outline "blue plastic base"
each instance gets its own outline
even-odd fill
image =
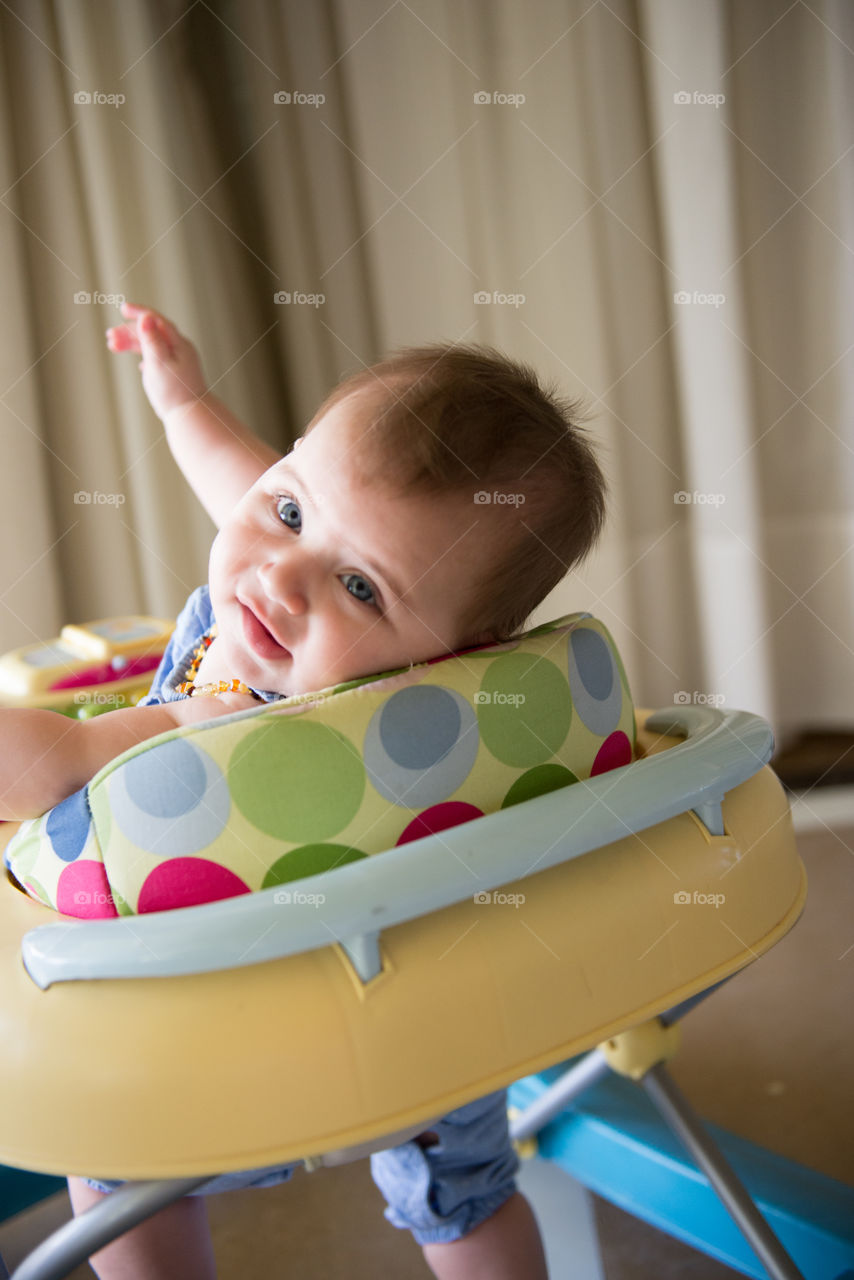
[[[639,1086],[616,1075],[595,1085],[537,1135],[540,1156],[556,1162],[586,1187],[626,1211],[742,1273],[762,1280],[767,1274],[712,1189]],[[705,1128],[739,1176],[766,1219],[807,1280],[839,1280],[854,1263],[854,1189],[708,1124]],[[509,1105],[521,1110],[535,1100],[570,1064],[564,1064],[514,1084],[509,1093]]]

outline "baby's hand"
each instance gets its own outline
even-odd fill
[[[143,387],[152,406],[161,419],[170,411],[204,395],[208,389],[199,358],[194,345],[180,333],[174,324],[154,310],[125,302],[121,309],[127,322],[107,330],[107,346],[113,352],[134,351],[142,356],[139,367],[142,372]]]

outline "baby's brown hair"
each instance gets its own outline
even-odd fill
[[[471,495],[473,520],[498,506],[508,515],[509,537],[500,539],[493,566],[468,602],[463,621],[463,632],[473,638],[485,632],[501,640],[520,632],[527,617],[571,567],[581,562],[596,542],[605,520],[606,485],[593,449],[580,422],[580,406],[541,386],[534,370],[486,346],[435,344],[404,349],[340,382],[320,406],[307,431],[338,402],[357,393],[366,397],[368,427],[363,431],[353,460],[362,482],[378,483],[393,493]]]

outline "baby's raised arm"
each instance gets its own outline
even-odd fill
[[[234,693],[212,698],[190,698],[159,705],[118,709],[82,722],[42,708],[0,709],[0,820],[15,820],[39,816],[87,784],[105,764],[138,743],[183,724],[193,723],[257,705],[250,696]]]
[[[121,308],[127,322],[107,330],[108,348],[115,352],[131,351],[140,354],[143,387],[151,404],[164,425],[169,446],[183,474],[217,526],[221,525],[238,501],[265,470],[280,458],[280,454],[255,436],[219,399],[209,392],[196,349],[167,318],[150,309],[126,302]]]

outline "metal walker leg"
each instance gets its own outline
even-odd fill
[[[130,1183],[113,1191],[100,1202],[55,1231],[25,1258],[14,1271],[10,1280],[60,1280],[94,1253],[160,1210],[211,1180],[207,1177]]]
[[[679,1043],[679,1025],[666,1015],[619,1034],[586,1055],[547,1088],[541,1096],[511,1119],[510,1136],[518,1144],[524,1143],[564,1109],[570,1101],[613,1071],[641,1085],[665,1122],[691,1154],[726,1209],[773,1280],[804,1280],[803,1275],[760,1212],[736,1173],[709,1134],[665,1067],[665,1062],[676,1053]]]

